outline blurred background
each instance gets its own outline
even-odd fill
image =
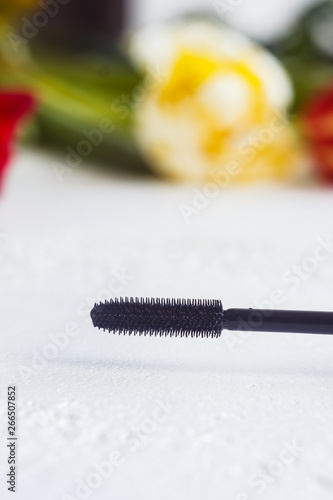
[[[218,298],[228,307],[332,310],[333,248],[332,222],[333,138],[333,1],[265,0],[0,0],[0,382],[17,384],[19,429],[18,500],[43,500],[83,498],[144,500],[254,499],[264,491],[265,500],[332,498],[332,345],[330,337],[231,333],[214,341],[119,336],[93,330],[89,314],[93,303],[120,296]],[[120,450],[125,461],[96,487],[89,478],[114,450]],[[275,475],[268,467],[296,442],[300,444],[294,459]],[[161,402],[168,410],[166,421],[150,424]],[[0,408],[6,408],[6,387],[1,387]],[[0,446],[0,464],[7,466],[4,446]],[[1,482],[1,499],[11,494]]]
[[[261,0],[257,0],[246,2],[212,2],[202,0],[186,1],[177,2],[174,0],[167,2],[163,0],[157,3],[150,0],[140,0],[130,3],[127,19],[129,27],[137,27],[146,23],[153,22],[190,12],[197,11],[204,11],[212,14],[216,14],[216,8],[220,6],[220,13],[224,5],[225,12],[228,16],[228,20],[231,24],[257,39],[264,40],[269,40],[279,35],[289,29],[297,17],[307,8],[321,2],[317,0],[292,0],[290,3],[285,0],[279,2],[273,1],[268,3]]]
[[[331,133],[323,126],[318,130],[317,116],[325,121],[330,111],[330,84],[332,80],[332,5],[330,1],[318,2],[295,0],[291,3],[230,0],[198,1],[194,2],[104,1],[55,0],[43,1],[18,0],[9,6],[2,3],[1,85],[5,89],[29,94],[35,103],[35,118],[26,132],[26,140],[42,146],[49,146],[68,153],[67,164],[71,160],[78,163],[89,157],[129,172],[153,172],[169,178],[203,183],[212,172],[219,170],[234,159],[235,151],[245,147],[251,134],[258,134],[269,121],[269,113],[282,112],[291,123],[283,136],[275,137],[256,160],[256,167],[250,159],[241,175],[234,176],[234,181],[286,178],[305,170],[305,164],[311,164],[313,174],[323,174],[326,179],[332,177],[331,148]],[[193,166],[184,165],[182,148],[177,143],[181,127],[188,120],[187,140],[203,141],[209,149],[210,159],[192,146]],[[276,152],[283,144],[290,157],[277,158]],[[185,109],[191,98],[196,108],[196,115]],[[209,122],[198,116],[200,106]],[[251,37],[244,43],[239,40],[241,34]],[[195,88],[189,89],[189,81],[197,81]],[[258,110],[251,109],[250,99],[255,102]],[[177,102],[171,102],[176,93],[180,96]]]

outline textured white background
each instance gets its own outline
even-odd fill
[[[193,188],[169,185],[155,180],[132,179],[81,168],[65,176],[63,184],[58,182],[51,167],[51,156],[23,150],[16,158],[0,201],[1,264],[0,427],[0,499],[15,498],[6,492],[5,401],[7,384],[18,383],[18,500],[54,500],[80,498],[130,500],[208,499],[213,500],[279,499],[330,500],[333,493],[333,337],[280,334],[255,334],[235,346],[232,353],[226,338],[202,340],[113,336],[93,329],[87,313],[96,298],[112,295],[116,285],[120,295],[222,298],[226,307],[248,307],[268,298],[275,288],[283,290],[283,308],[332,309],[333,255],[320,265],[293,289],[282,277],[296,265],[304,266],[316,246],[318,237],[332,236],[333,190],[317,187],[284,187],[260,186],[225,190],[186,225],[178,207],[193,200]],[[65,331],[69,323],[75,323],[81,332],[26,380],[22,380],[22,368],[31,369],[36,355],[50,343],[49,335]],[[122,460],[110,477],[84,496],[78,496],[77,481],[90,481],[96,471],[94,464],[106,461],[113,450],[121,453]],[[295,441],[303,448],[289,464],[275,464],[286,445]],[[268,470],[279,474],[251,484],[254,476]],[[160,422],[155,422],[161,403],[169,407]],[[124,285],[114,279],[124,268],[128,278]]]

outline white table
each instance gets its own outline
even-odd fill
[[[333,492],[333,337],[281,334],[254,334],[242,340],[237,333],[214,340],[117,336],[93,329],[88,312],[96,299],[118,295],[222,298],[226,307],[253,307],[265,299],[276,301],[275,289],[280,289],[281,308],[332,310],[333,254],[321,262],[312,259],[319,240],[332,236],[333,193],[329,188],[260,186],[226,189],[186,225],[178,206],[192,203],[193,187],[172,185],[153,179],[136,179],[82,167],[65,176],[63,184],[58,182],[51,167],[55,156],[23,149],[14,160],[0,203],[1,315],[1,404],[0,427],[1,499],[14,498],[7,491],[2,472],[6,472],[6,386],[16,383],[18,393],[18,500],[51,500],[80,498],[130,500],[199,500],[274,499],[331,500]],[[294,265],[300,266],[303,278],[292,278]],[[110,477],[104,478],[96,470],[105,462],[102,472]]]

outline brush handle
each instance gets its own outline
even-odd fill
[[[324,334],[333,334],[333,312],[321,312],[299,311],[256,309],[229,309],[224,311],[223,316],[223,329],[245,331],[270,332],[309,333]]]

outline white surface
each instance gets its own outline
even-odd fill
[[[284,294],[283,308],[332,309],[333,255],[319,265],[294,291],[281,277],[296,264],[304,267],[319,239],[332,235],[333,191],[317,188],[259,187],[226,189],[187,225],[180,215],[179,204],[192,202],[193,188],[168,185],[159,181],[128,179],[83,169],[67,175],[61,185],[51,169],[51,157],[26,151],[17,156],[0,202],[1,264],[1,338],[0,499],[14,498],[6,489],[3,472],[7,472],[5,443],[6,427],[5,402],[7,384],[18,383],[18,500],[43,500],[83,498],[75,493],[78,478],[86,482],[95,471],[93,463],[106,461],[112,451],[122,451],[122,463],[85,498],[102,500],[239,499],[331,499],[333,491],[332,471],[333,463],[333,337],[254,334],[231,349],[226,336],[216,340],[122,337],[94,330],[88,318],[89,305],[116,286],[120,295],[222,298],[226,307],[254,306],[278,287]],[[22,380],[22,366],[31,369],[36,350],[40,353],[50,341],[49,335],[64,331],[73,321],[81,332],[28,380]],[[250,476],[267,467],[278,475],[254,486],[249,484]],[[288,464],[282,464],[284,449],[296,440],[303,446],[295,458],[288,454]],[[115,280],[115,272],[123,267],[131,278],[124,286]],[[174,401],[161,423],[160,402]]]

